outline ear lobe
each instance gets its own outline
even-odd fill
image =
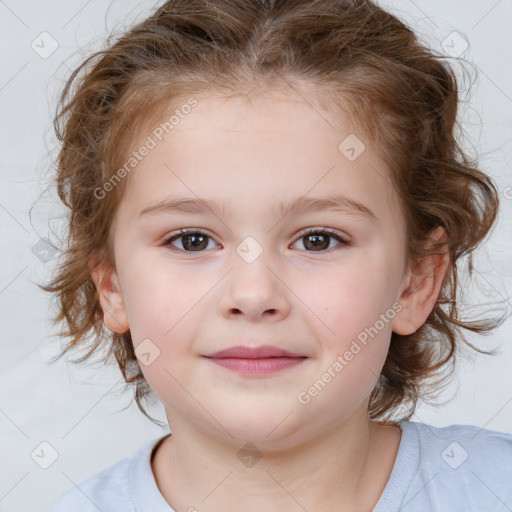
[[[399,300],[402,309],[395,318],[391,328],[394,332],[401,335],[408,335],[417,331],[425,322],[432,311],[439,296],[450,260],[449,252],[446,243],[435,251],[441,254],[428,255],[419,263],[410,275],[408,284],[403,291]],[[428,238],[433,243],[448,239],[442,227],[437,227]]]
[[[101,307],[103,311],[103,320],[108,329],[117,333],[125,333],[129,328],[127,314],[117,275],[115,269],[107,266],[105,262],[101,261],[92,269],[92,255],[89,259],[89,266],[91,270],[91,276],[96,286]]]

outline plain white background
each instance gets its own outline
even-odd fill
[[[1,47],[0,88],[0,230],[1,240],[0,291],[0,462],[0,512],[45,511],[52,501],[70,487],[125,457],[131,457],[143,445],[169,431],[153,424],[139,412],[129,391],[124,392],[119,370],[95,365],[76,366],[63,360],[51,366],[48,362],[59,346],[57,331],[50,326],[50,298],[34,284],[48,281],[55,259],[41,240],[46,239],[58,246],[63,211],[53,189],[45,195],[42,178],[47,176],[58,146],[51,126],[58,92],[78,62],[102,45],[102,41],[112,29],[127,26],[147,16],[153,7],[163,2],[124,0],[49,0],[45,2],[0,0],[0,39]],[[470,152],[479,154],[482,168],[493,177],[500,190],[501,208],[499,222],[487,242],[476,254],[477,283],[467,288],[467,301],[475,305],[503,300],[499,310],[510,315],[510,293],[512,289],[512,69],[510,65],[512,4],[504,0],[414,0],[379,2],[408,22],[431,47],[446,54],[454,52],[473,63],[479,78],[464,102],[461,114]],[[493,335],[485,337],[469,336],[471,342],[483,348],[500,347],[500,355],[459,358],[454,383],[440,395],[441,405],[434,407],[421,403],[411,420],[442,426],[453,424],[472,424],[489,429],[512,433],[512,321],[510,317]],[[55,449],[56,460],[45,470],[35,454],[44,452],[48,464]],[[166,421],[162,406],[158,403],[150,412],[157,420]],[[489,305],[488,312],[498,313],[498,306]],[[58,46],[50,56],[53,39]],[[27,213],[34,204],[31,219]]]

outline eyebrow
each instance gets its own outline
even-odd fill
[[[280,202],[274,209],[273,213],[283,216],[290,215],[300,215],[309,212],[331,211],[353,215],[362,219],[378,223],[376,214],[369,208],[362,203],[354,199],[341,195],[331,195],[326,197],[307,197],[303,196],[296,199],[289,203]],[[212,212],[225,217],[229,217],[229,209],[226,202],[208,199],[190,198],[169,198],[149,206],[145,208],[139,213],[138,218],[148,215],[163,213],[207,214]]]

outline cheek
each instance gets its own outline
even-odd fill
[[[193,348],[193,343],[198,335],[198,327],[204,315],[204,299],[211,287],[210,282],[196,274],[172,271],[169,265],[154,261],[152,265],[144,264],[132,265],[131,273],[134,277],[123,290],[132,340],[137,355],[142,362],[140,354],[147,346],[149,352],[158,356],[153,363],[142,370],[151,386],[151,381],[168,380],[170,374],[165,374],[165,368],[173,374],[179,364],[186,364],[186,360]]]
[[[301,293],[301,296],[306,298],[305,302],[314,312],[318,312],[326,323],[349,325],[362,321],[370,321],[378,311],[383,301],[383,291],[382,276],[377,272],[372,272],[366,265],[347,265],[334,272],[326,273],[324,277],[317,276],[313,281],[309,281]]]
[[[189,400],[184,388],[195,393],[194,382],[189,382],[189,376],[193,374],[193,367],[188,367],[191,360],[190,354],[193,350],[193,343],[198,335],[197,329],[201,316],[201,310],[198,293],[186,293],[180,282],[176,281],[176,276],[159,274],[157,280],[146,274],[138,278],[141,286],[134,285],[131,289],[128,311],[128,315],[132,340],[142,373],[155,395],[164,403],[168,402],[170,397],[181,400]],[[149,362],[143,355],[148,354]],[[146,360],[150,364],[143,364]],[[204,289],[202,295],[208,290]]]
[[[379,360],[386,355],[391,331],[392,319],[395,313],[392,307],[394,298],[392,288],[388,285],[391,278],[390,269],[383,263],[359,257],[357,263],[347,264],[334,273],[326,274],[324,279],[315,280],[315,287],[308,286],[308,290],[302,289],[300,296],[307,297],[306,304],[321,322],[317,322],[319,335],[325,342],[326,348],[333,353],[342,353],[350,348],[353,341],[364,347],[366,342],[368,347],[372,341],[373,347],[371,351],[366,350],[367,357]],[[378,339],[381,343],[375,343]]]
[[[171,334],[176,327],[186,322],[180,321],[191,311],[208,289],[207,284],[192,273],[174,271],[165,258],[155,258],[150,262],[134,258],[129,271],[130,277],[126,289],[123,289],[132,338],[134,342],[147,337],[154,337],[162,340]]]

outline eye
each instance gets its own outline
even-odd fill
[[[217,247],[217,245],[210,236],[202,231],[195,229],[182,229],[178,233],[171,236],[165,240],[164,245],[168,245],[176,248],[172,250],[190,252],[199,252]],[[336,231],[324,228],[310,228],[301,232],[298,241],[303,241],[303,247],[310,252],[324,252],[329,249],[333,249],[331,245],[332,240],[337,241],[335,248],[341,245],[349,245],[349,242],[339,235]],[[208,244],[209,239],[213,244],[210,248]],[[179,245],[174,245],[177,241]]]
[[[208,248],[208,238],[213,242],[214,246],[209,248],[215,248],[216,244],[210,236],[201,231],[193,229],[183,229],[177,234],[165,240],[164,245],[171,245],[177,247],[172,243],[177,240],[180,246],[175,249],[187,252],[199,252]]]
[[[341,245],[350,245],[347,241],[333,230],[322,228],[310,228],[301,232],[301,235],[298,241],[306,241],[303,244],[304,248],[312,250],[308,252],[321,252],[329,249],[330,243],[333,239],[339,243],[334,247],[338,247]]]

